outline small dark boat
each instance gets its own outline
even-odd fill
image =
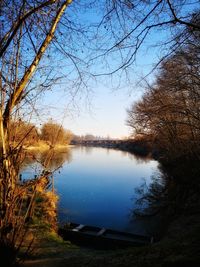
[[[141,246],[148,245],[153,243],[153,237],[146,236],[140,235],[108,229],[97,227],[73,223],[69,223],[60,228],[59,229],[59,233],[63,238],[65,240],[69,240],[76,244],[97,247],[102,248],[100,247],[107,248],[120,247],[137,246]]]

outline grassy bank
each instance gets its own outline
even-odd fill
[[[167,195],[164,200],[166,205],[164,219],[169,221],[167,225],[162,239],[156,243],[146,247],[134,247],[126,249],[114,250],[97,250],[92,248],[78,247],[68,242],[63,241],[57,234],[49,229],[46,231],[39,225],[34,249],[22,265],[24,267],[41,267],[65,266],[102,267],[127,267],[131,266],[138,267],[200,267],[200,203],[198,177],[199,169],[194,160],[192,162],[187,162],[181,158],[180,161],[172,162],[165,162],[165,170],[168,174]]]
[[[51,149],[49,148],[53,148],[55,150],[62,150],[67,148],[72,147],[72,145],[66,144],[56,144],[53,146],[49,144],[48,143],[43,141],[40,141],[38,142],[33,145],[27,145],[23,146],[24,149],[28,151],[45,151]]]
[[[77,247],[54,236],[47,235],[40,239],[39,245],[32,256],[21,265],[24,267],[36,267],[67,266],[74,267],[78,266],[89,267],[108,267],[106,266],[128,267],[132,266],[141,267],[199,267],[200,261],[200,251],[199,247],[200,233],[199,217],[193,216],[185,217],[183,216],[173,222],[169,228],[164,239],[158,243],[152,245],[148,247],[139,247],[117,250],[96,250],[89,248]]]

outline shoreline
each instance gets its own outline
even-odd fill
[[[44,242],[40,244],[39,253],[30,258],[24,262],[23,267],[40,267],[44,266],[49,267],[56,267],[69,265],[70,266],[96,267],[97,266],[102,267],[106,266],[115,267],[127,267],[134,265],[137,267],[146,266],[150,267],[193,266],[199,266],[200,258],[198,253],[199,249],[199,222],[200,218],[197,212],[198,208],[199,197],[196,193],[195,205],[193,205],[194,198],[194,194],[190,197],[182,199],[182,189],[179,185],[179,178],[181,182],[183,178],[183,172],[186,177],[191,176],[191,163],[186,164],[185,160],[180,159],[180,162],[173,161],[173,165],[166,166],[170,177],[174,177],[173,186],[172,188],[170,183],[167,191],[171,194],[166,197],[165,201],[171,201],[167,204],[174,202],[175,205],[166,206],[163,210],[163,223],[166,223],[166,228],[160,241],[151,245],[151,246],[125,248],[121,250],[105,250],[100,252],[92,248],[85,247],[83,246],[77,247],[71,242],[62,240],[56,232],[54,240],[50,238],[44,238]],[[72,145],[57,145],[54,149],[67,149],[74,146]],[[98,147],[122,150],[120,147],[106,147],[99,144]],[[29,147],[28,150],[39,149],[42,147],[40,146]],[[185,206],[183,210],[177,210],[178,206],[184,205]],[[51,148],[46,143],[46,149]],[[75,144],[81,146],[87,146],[83,144]],[[197,169],[192,164],[193,170]],[[128,151],[126,152],[135,153],[132,151]],[[180,171],[184,168],[184,172]],[[174,201],[173,195],[176,197]],[[195,173],[194,172],[192,176],[193,178]],[[175,208],[176,213],[173,212]]]
[[[52,146],[48,144],[44,143],[44,144],[35,145],[25,146],[23,148],[24,150],[29,151],[37,150],[39,151],[43,151],[51,149],[60,150],[64,149],[68,149],[74,146],[74,145],[67,144],[65,145],[58,144],[54,146]]]
[[[121,140],[113,141],[108,140],[106,141],[91,141],[77,142],[73,142],[71,143],[75,146],[94,147],[99,147],[109,149],[113,149],[121,151],[125,151],[133,154],[137,156],[144,157],[150,157],[156,160],[159,160],[160,154],[150,143],[146,142],[141,142],[130,140]]]

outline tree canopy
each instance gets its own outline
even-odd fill
[[[51,121],[49,121],[42,126],[41,133],[41,139],[47,142],[51,145],[60,144],[69,144],[72,136],[71,132],[66,130],[60,125]]]
[[[200,79],[199,75],[200,71],[200,56],[199,35],[194,34],[186,46],[175,53],[169,58],[162,62],[161,66],[156,79],[155,83],[147,85],[146,92],[140,101],[132,105],[132,106],[128,111],[128,125],[135,129],[135,132],[138,133],[151,136],[160,149],[165,151],[169,158],[184,156],[194,156],[198,158],[200,149],[199,145],[200,135]]]

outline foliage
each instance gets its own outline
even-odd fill
[[[200,112],[199,108],[200,104],[200,80],[199,76],[200,70],[199,58],[200,56],[199,37],[194,34],[188,45],[181,49],[162,63],[161,67],[154,84],[147,86],[146,92],[140,101],[133,105],[128,111],[128,118],[127,122],[135,131],[137,133],[149,136],[154,140],[154,144],[159,147],[160,150],[165,152],[166,157],[171,159],[183,156],[199,157],[200,148],[199,144],[200,136]]]
[[[48,184],[49,179],[45,176],[41,176],[41,177],[21,183],[18,183],[12,193],[12,200],[9,206],[5,211],[4,217],[1,221],[0,238],[0,248],[1,262],[7,266],[13,266],[16,262],[16,258],[17,254],[22,246],[26,240],[27,235],[29,234],[30,230],[29,224],[35,213],[36,207],[39,205],[36,200],[37,195],[43,194],[44,201],[46,200],[45,204],[48,204],[51,209],[55,210],[56,201],[57,197],[51,197],[51,193],[46,192],[46,187]],[[44,214],[44,218],[46,218],[51,226],[56,219],[55,213],[50,212],[47,206],[46,210],[43,210]],[[33,236],[26,247],[26,253],[28,253],[34,240]],[[52,202],[55,201],[55,203]]]
[[[10,126],[10,132],[9,137],[10,135],[10,141],[12,144],[16,144],[17,146],[22,145],[27,145],[36,144],[39,140],[39,135],[35,125],[31,124],[33,123],[28,123],[21,120],[17,120],[19,121],[11,121]]]
[[[200,54],[199,31],[192,30],[187,28],[185,32],[190,35],[187,39],[187,42],[169,57],[162,62],[154,82],[147,84],[145,93],[140,100],[132,105],[128,110],[128,116],[127,123],[133,130],[133,134],[140,134],[144,139],[151,140],[153,147],[156,147],[159,152],[159,160],[162,165],[162,177],[157,176],[147,188],[145,185],[138,189],[139,197],[139,208],[145,208],[136,213],[143,215],[160,215],[164,221],[163,225],[176,216],[180,216],[180,214],[188,214],[192,209],[195,214],[199,209],[199,178],[200,171],[199,167],[200,151],[200,83]],[[196,19],[200,17],[197,11]]]
[[[53,146],[56,144],[68,144],[70,143],[72,134],[71,133],[69,130],[66,130],[62,127],[63,126],[56,123],[50,121],[50,122],[45,123],[42,127],[41,132],[41,139],[47,142],[51,145]]]

